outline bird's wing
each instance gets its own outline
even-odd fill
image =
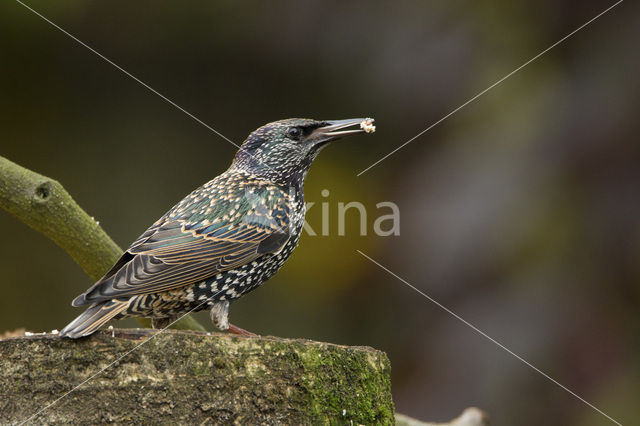
[[[85,293],[74,300],[73,305],[78,306],[122,297],[167,291],[198,282],[222,272],[233,269],[250,262],[265,254],[278,252],[289,238],[289,209],[288,194],[273,185],[236,185],[230,190],[205,191],[206,186],[197,190],[176,206],[138,238],[108,273]]]

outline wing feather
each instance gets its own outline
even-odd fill
[[[265,254],[278,252],[289,238],[289,205],[288,194],[278,187],[264,183],[260,185],[255,184],[250,188],[240,186],[230,192],[216,192],[217,196],[209,203],[189,203],[190,197],[202,197],[200,193],[206,185],[193,193],[171,210],[137,239],[110,272],[73,302],[76,306],[129,296],[167,291],[201,281],[220,273],[246,264]],[[194,205],[198,207],[196,211],[185,208]],[[208,207],[210,215],[201,214]],[[232,216],[229,211],[236,212]]]

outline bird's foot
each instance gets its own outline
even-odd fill
[[[232,324],[228,324],[228,328],[227,330],[229,333],[241,335],[258,337],[257,336],[259,335],[256,334],[243,329]]]
[[[224,300],[213,302],[210,312],[210,317],[215,326],[221,330],[226,331],[233,334],[249,336],[258,336],[257,334],[247,331],[228,322],[229,301]]]

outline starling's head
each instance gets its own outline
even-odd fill
[[[338,139],[346,135],[360,133],[366,131],[360,124],[366,121],[370,126],[372,119],[355,119],[328,121],[322,121],[295,118],[273,122],[263,126],[252,132],[240,148],[236,155],[232,166],[241,169],[257,176],[268,178],[280,183],[292,183],[298,179],[303,180],[312,162],[323,147],[331,141]]]

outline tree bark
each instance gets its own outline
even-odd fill
[[[106,422],[140,424],[279,424],[393,424],[394,410],[391,394],[389,361],[385,353],[366,347],[349,347],[317,342],[266,337],[241,337],[222,334],[179,331],[113,330],[101,331],[90,337],[76,341],[49,334],[0,340],[0,371],[4,372],[0,386],[0,423],[59,424],[94,424]],[[132,352],[73,391],[77,386],[128,352]],[[38,411],[72,391],[46,410]]]
[[[57,181],[29,170],[0,156],[0,206],[32,228],[50,238],[74,259],[91,278],[96,281],[114,265],[123,251],[104,231],[95,220],[86,213]],[[171,327],[178,329],[205,330],[193,317],[186,316]],[[139,322],[146,327],[150,327],[150,321],[142,318]]]

